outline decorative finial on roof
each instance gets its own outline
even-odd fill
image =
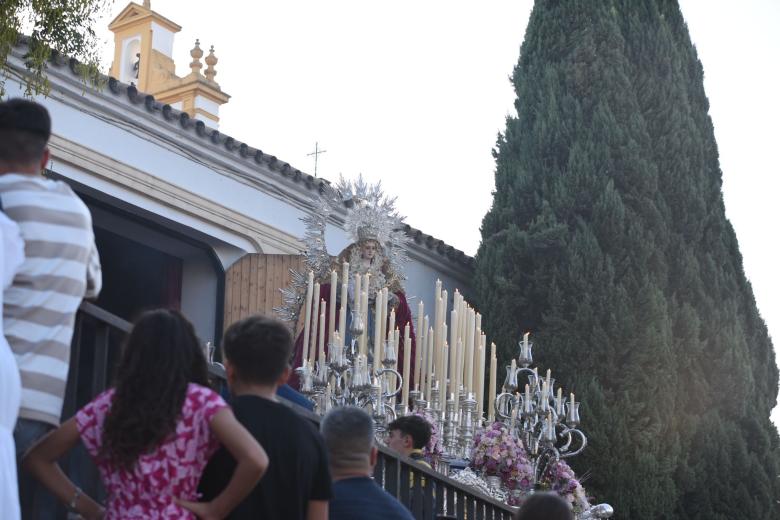
[[[214,54],[214,47],[213,44],[210,48],[209,55],[205,59],[207,66],[204,74],[208,80],[213,81],[217,73],[214,67],[218,63],[218,58]]]
[[[143,7],[149,10],[151,10],[150,1],[151,0],[144,0],[143,3]]]
[[[190,54],[193,59],[194,60],[190,63],[190,67],[193,73],[200,74],[200,70],[202,67],[200,60],[204,54],[202,50],[199,45],[199,39],[196,39],[195,46],[190,52]]]

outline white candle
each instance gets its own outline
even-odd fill
[[[434,324],[434,332],[433,336],[434,342],[433,347],[435,354],[435,364],[436,378],[439,383],[439,388],[446,394],[446,369],[442,364],[441,338],[442,330],[442,322],[443,308],[440,296],[437,301],[436,310],[437,311]]]
[[[473,392],[474,349],[475,347],[475,314],[473,310],[469,309],[467,317],[467,324],[466,349],[464,354],[465,370],[465,388],[466,394]]]
[[[362,334],[360,343],[362,354],[367,356],[368,323],[368,293],[370,285],[370,274],[366,273],[364,276],[361,286],[362,295],[361,299],[360,308],[362,315],[364,327],[364,334]]]
[[[356,272],[355,276],[353,296],[353,308],[352,310],[356,313],[360,314],[360,305],[362,297],[362,287],[361,289],[362,281],[362,275]]]
[[[443,325],[446,321],[446,317],[448,309],[448,294],[447,290],[442,290],[442,315],[441,317]],[[440,340],[442,344],[446,338],[446,336],[442,336]]]
[[[312,329],[310,337],[309,352],[308,358],[311,366],[313,367],[316,354],[317,338],[317,330],[319,313],[320,293],[320,284],[315,282],[313,290],[313,307],[311,317],[312,315]]]
[[[341,363],[343,352],[340,335],[338,331],[334,331],[333,350],[329,351],[329,355],[334,362],[340,365]]]
[[[321,364],[325,362],[324,340],[325,336],[325,332],[326,326],[325,327],[326,314],[325,310],[326,304],[325,300],[323,298],[321,301],[321,307],[322,311],[320,314],[318,332],[319,330],[319,339],[318,360]]]
[[[410,325],[407,323],[404,330],[404,345],[403,362],[402,385],[402,398],[401,403],[405,410],[408,405],[409,391],[409,381],[411,362],[411,346]]]
[[[485,367],[480,364],[480,347],[484,348],[486,346],[482,344],[483,336],[480,329],[476,329],[475,336],[474,351],[473,374],[473,379],[474,391],[477,395],[479,392],[478,388],[480,384],[480,369],[484,370]],[[482,379],[484,383],[484,376]]]
[[[449,344],[451,347],[456,346],[459,339],[462,339],[460,334],[461,324],[463,319],[462,310],[459,301],[459,294],[456,290],[453,300],[453,308],[450,312],[449,333]],[[455,369],[452,367],[451,371]]]
[[[419,389],[421,383],[420,379],[423,351],[420,344],[420,339],[423,334],[424,303],[421,299],[418,304],[417,322],[415,331],[416,337],[416,342],[414,370],[415,375],[414,380],[417,389]]]
[[[442,346],[442,358],[444,366],[446,366],[448,360],[450,355],[450,351],[449,346],[446,341]],[[441,391],[442,395],[446,395],[447,389],[444,385],[446,382],[446,378],[439,378],[439,381],[443,381],[440,386]],[[442,411],[444,411],[444,407],[442,407]],[[438,379],[438,374],[437,377]]]
[[[381,335],[380,333],[381,341],[380,349],[384,352],[384,343],[388,336],[388,328],[389,326],[391,331],[395,325],[395,322],[388,323],[388,303],[389,295],[388,288],[384,287],[381,291],[381,304],[380,306],[381,314],[378,320],[378,324],[380,327]]]
[[[388,322],[388,326],[390,327],[389,331],[392,331],[392,334],[394,334],[395,324],[396,318],[395,309],[393,308],[390,313],[390,316]],[[393,338],[390,336],[391,332],[389,332],[388,335],[388,339],[389,339]]]
[[[330,295],[329,305],[328,338],[329,343],[332,343],[334,339],[333,334],[335,330],[336,320],[336,308],[337,286],[337,274],[336,270],[332,270],[331,274]]]
[[[427,378],[427,358],[429,354],[427,347],[428,316],[426,315],[423,320],[423,326],[417,331],[416,344],[417,349],[420,355],[419,358],[420,362],[417,368],[417,376],[416,380],[419,384],[419,389],[424,392]]]
[[[482,386],[478,372],[474,382],[477,405],[477,421],[481,420],[483,405],[483,384]],[[475,367],[480,367],[484,369],[484,353],[482,344],[480,343],[477,347]]]
[[[424,368],[426,361],[426,342],[425,337],[426,329],[422,326],[416,330],[415,333],[415,360],[416,364],[413,371],[414,372],[415,390],[424,390]]]
[[[428,327],[426,334],[426,358],[427,356],[426,365],[425,386],[426,384],[425,396],[426,400],[430,401],[430,394],[433,382],[433,377],[434,363],[433,365],[434,357],[434,334],[433,327]],[[428,321],[427,316],[426,318],[426,324]]]
[[[400,343],[399,345],[400,332],[398,328],[395,328],[393,332],[391,337],[393,345],[393,349],[395,353],[396,357],[396,362],[399,363],[400,361]],[[390,379],[391,383],[390,384],[391,388],[395,389],[397,384],[396,377],[394,374],[390,374]],[[396,397],[393,397],[391,401],[393,407],[396,403]]]
[[[347,303],[348,295],[348,284],[346,280],[348,280],[348,275],[343,278],[341,286],[341,300],[339,310],[339,326],[338,328],[342,342],[346,336],[345,332],[346,326]]]
[[[526,350],[527,351],[528,346],[529,332],[525,332],[523,338],[524,347]]]
[[[546,373],[546,382],[549,388],[550,383],[551,379],[551,369],[548,369]]]
[[[382,293],[378,289],[375,296],[375,315],[373,355],[374,361],[374,370],[377,371],[381,366],[381,362],[382,350],[381,345],[382,341],[381,332],[381,328],[379,325],[381,317]]]
[[[490,373],[489,389],[488,394],[488,421],[493,422],[495,416],[494,413],[494,401],[496,397],[497,358],[496,357],[496,347],[495,343],[491,343]]]
[[[339,312],[339,325],[338,329],[343,342],[346,336],[345,332],[346,326],[346,315],[348,304],[347,300],[348,296],[349,270],[350,263],[344,261],[342,265],[341,290],[341,300]]]
[[[457,368],[459,342],[458,333],[458,311],[454,308],[450,313],[449,344],[451,349],[450,354],[448,371],[450,382],[450,392],[458,392],[454,387],[455,381],[454,375]]]
[[[304,334],[302,346],[302,361],[308,361],[309,357],[308,352],[311,323],[312,300],[313,296],[313,281],[314,275],[312,271],[309,271],[305,304]]]
[[[462,358],[464,350],[461,340],[459,338],[456,350],[457,353],[456,358],[456,366],[454,374],[450,376],[451,382],[451,388],[454,388],[455,402],[455,411],[459,410],[460,387],[462,380]]]
[[[560,416],[564,415],[563,414],[563,404],[562,389],[563,388],[559,387],[557,392],[556,407],[556,413]]]

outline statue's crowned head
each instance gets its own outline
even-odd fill
[[[372,226],[365,225],[359,227],[357,231],[358,238],[358,242],[362,243],[369,240],[372,240],[379,243],[377,230]]]

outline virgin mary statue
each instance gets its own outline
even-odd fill
[[[306,264],[320,283],[320,293],[312,296],[325,301],[328,308],[332,303],[340,307],[340,292],[336,290],[337,302],[331,302],[330,274],[334,269],[340,274],[345,261],[349,264],[347,309],[355,309],[354,279],[356,274],[370,274],[368,320],[365,331],[369,354],[373,351],[374,331],[376,324],[374,295],[381,289],[388,288],[388,318],[395,311],[395,323],[386,323],[386,330],[391,331],[397,328],[401,331],[409,323],[411,335],[410,365],[414,366],[415,335],[412,317],[403,286],[403,266],[406,261],[406,246],[408,239],[402,230],[403,220],[394,209],[395,199],[386,199],[379,185],[367,185],[361,178],[353,183],[341,179],[336,188],[328,187],[316,202],[316,211],[303,219],[307,226],[307,232],[304,237]],[[325,249],[325,230],[329,215],[341,208],[346,208],[344,227],[352,242],[334,258]],[[300,273],[293,273],[293,285],[283,290],[285,306],[276,310],[281,317],[293,323],[298,323],[307,278]],[[301,366],[304,350],[302,332],[296,339],[293,368]],[[349,344],[349,336],[351,313],[347,312],[347,322],[345,343]],[[398,355],[399,367],[407,354],[400,344]],[[293,387],[299,386],[295,373],[289,382]],[[316,326],[310,333],[316,334]]]

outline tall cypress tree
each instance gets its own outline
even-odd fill
[[[582,396],[583,424],[592,445],[572,463],[579,473],[591,475],[585,486],[600,499],[614,504],[617,518],[737,519],[780,518],[780,452],[777,431],[768,419],[777,394],[777,373],[772,345],[746,279],[734,231],[725,216],[716,144],[702,80],[702,69],[676,1],[655,0],[537,1],[512,79],[517,95],[517,117],[510,117],[496,147],[496,188],[493,205],[483,222],[475,283],[486,329],[496,337],[505,361],[514,354],[517,338],[524,329],[535,332],[537,363],[553,369],[562,384]]]

